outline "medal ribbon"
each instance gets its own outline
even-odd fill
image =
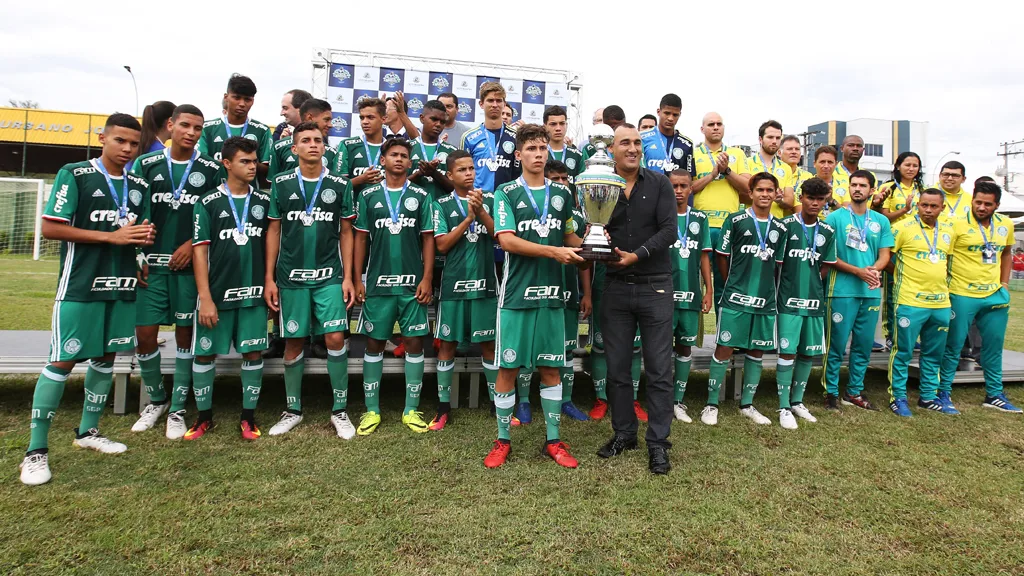
[[[106,180],[110,193],[118,213],[119,218],[125,218],[127,215],[128,189],[128,170],[127,165],[124,167],[122,196],[119,202],[114,185],[110,176],[102,161],[102,158],[95,160],[94,164]]]
[[[533,195],[533,191],[527,185],[524,178],[521,176],[518,181],[526,191],[534,210],[540,220],[542,226],[546,225],[550,201],[550,180],[545,179],[545,198],[542,212]]]
[[[773,216],[769,213],[765,234],[762,234],[758,225],[758,221],[751,207],[746,210],[750,216],[754,221],[754,227],[758,237],[759,245],[761,251],[764,252],[767,247],[767,240],[766,242],[767,233],[770,229],[770,226],[773,220]]]
[[[232,137],[230,125],[226,116],[222,116],[222,120],[228,137]],[[247,116],[241,128],[240,137],[245,137],[249,126],[249,121]]]
[[[323,178],[327,171],[326,169],[322,169],[319,176],[311,199],[307,202],[306,197],[304,180],[301,174],[301,170],[298,166],[295,171],[299,184],[300,192],[303,198],[305,206],[305,212],[308,216],[311,214],[321,189]]]
[[[409,184],[407,179],[397,199],[398,208],[397,212],[392,202],[390,192],[385,185],[384,194],[392,223],[398,223],[400,219],[399,214],[402,204],[402,200]]]
[[[939,226],[937,221],[934,227],[933,238],[932,242],[929,242],[923,225],[919,216],[915,216],[915,218],[920,227],[930,255],[937,255],[938,230]]]
[[[185,168],[185,170],[181,180],[178,185],[175,186],[173,179],[173,173],[170,149],[166,149],[165,154],[169,177],[173,191],[173,200],[178,201],[190,174],[191,169],[195,160],[199,155],[198,151],[194,151]]]
[[[249,212],[249,207],[252,194],[251,195],[252,188],[250,184],[249,188],[249,193],[247,193],[242,212],[243,212],[243,216],[240,220],[234,200],[226,182],[220,186],[228,197],[229,202],[228,202],[231,209],[237,232],[244,235],[244,228]]]
[[[799,222],[801,223],[805,240],[812,255],[816,254],[816,241],[819,222],[817,220],[814,226],[813,231],[810,237],[808,237],[808,228],[803,219],[801,214],[797,212],[796,216]]]

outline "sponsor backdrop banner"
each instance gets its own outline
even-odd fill
[[[478,104],[479,86],[488,81],[498,81],[505,87],[508,101],[515,111],[515,119],[540,124],[546,107],[557,105],[568,107],[570,94],[565,84],[514,78],[456,74],[441,71],[413,70],[331,63],[327,99],[331,103],[333,116],[332,144],[345,137],[362,135],[356,104],[363,98],[392,96],[396,91],[402,91],[409,108],[409,115],[418,125],[418,118],[424,103],[445,92],[454,93],[459,99],[458,121],[472,125],[483,122],[483,114]]]

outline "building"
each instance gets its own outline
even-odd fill
[[[99,156],[101,151],[99,136],[103,130],[107,115],[43,110],[0,107],[0,176],[45,177],[54,175],[65,164]]]
[[[858,135],[864,140],[865,146],[864,154],[860,162],[860,168],[872,171],[880,182],[892,179],[892,167],[899,154],[906,151],[914,151],[923,159],[928,159],[927,141],[928,123],[903,120],[888,120],[863,118],[847,121],[832,120],[809,126],[805,143],[804,168],[814,173],[813,160],[815,150],[824,145],[831,145],[839,149],[846,135]],[[922,166],[922,171],[927,171],[928,167]]]

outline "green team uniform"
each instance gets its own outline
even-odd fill
[[[498,305],[499,312],[496,348],[501,368],[563,367],[565,360],[564,313],[565,301],[562,295],[563,266],[551,258],[533,258],[508,253]],[[499,186],[495,192],[496,234],[512,233],[525,240],[547,246],[564,246],[564,235],[576,232],[576,223],[572,216],[572,192],[565,186],[546,180],[550,194],[546,217],[542,220],[545,198],[545,188],[527,190],[519,179]]]
[[[688,209],[686,214],[677,214],[677,241],[670,247],[673,261],[674,308],[673,331],[677,345],[694,346],[697,340],[702,315],[701,302],[703,294],[700,265],[702,253],[710,253],[712,249],[707,217],[703,212],[693,209]]]
[[[573,146],[565,145],[561,151],[555,151],[549,146],[549,160],[555,160],[560,161],[565,164],[569,171],[568,174],[570,183],[574,183],[576,178],[585,168],[583,152]]]
[[[834,264],[836,260],[835,229],[825,221],[818,220],[813,226],[804,226],[798,213],[786,218],[781,222],[786,227],[787,243],[777,293],[779,313],[778,320],[779,350],[781,354],[798,354],[804,356],[819,356],[825,353],[824,318],[826,304],[823,284],[821,278],[821,263]]]
[[[562,286],[565,309],[564,315],[565,323],[565,338],[566,364],[571,361],[572,352],[576,348],[579,335],[579,318],[581,291],[580,292],[579,268],[574,265],[563,265],[563,281]],[[573,221],[573,226],[578,237],[582,238],[586,228],[586,220],[581,211],[577,209],[572,209],[570,217]]]
[[[135,345],[135,325],[137,270],[135,247],[98,243],[61,242],[59,278],[52,317],[50,362],[74,361],[100,357],[108,353],[134,349]],[[131,174],[110,174],[110,180],[118,199],[114,201],[103,173],[97,167],[98,159],[65,165],[57,174],[50,197],[42,217],[86,230],[112,232],[118,229],[119,205],[127,207],[126,217],[140,223],[149,218],[149,183],[141,177]]]
[[[343,331],[347,329],[347,311],[340,285],[344,278],[339,245],[342,220],[353,220],[355,216],[351,202],[351,184],[345,178],[325,173],[317,191],[318,181],[302,178],[294,170],[276,175],[272,183],[268,219],[281,221],[280,249],[275,272],[280,294],[281,314],[280,328],[282,338],[303,338],[309,335]]]
[[[379,167],[381,163],[380,150],[383,143],[377,144],[370,144],[361,137],[347,138],[339,145],[334,173],[346,176],[351,180],[367,171],[372,167]],[[367,189],[372,184],[365,183],[355,187],[354,191],[358,194]]]
[[[415,293],[423,273],[422,246],[424,233],[432,232],[431,210],[427,192],[415,184],[407,182],[405,191],[386,189],[382,182],[366,188],[357,194],[355,229],[369,234],[369,254],[366,278],[366,301],[361,308],[357,331],[376,340],[386,340],[392,335],[394,323],[398,321],[402,335],[408,337],[422,336],[429,333],[426,306],[415,300]],[[393,221],[389,208],[389,201],[398,216],[398,222]]]
[[[272,151],[270,157],[268,174],[272,183],[275,176],[288,171],[292,171],[299,166],[298,156],[292,152],[293,140],[293,136],[288,136],[273,143]],[[337,150],[325,144],[325,150],[322,159],[322,165],[334,174],[337,164]]]
[[[151,221],[156,228],[157,234],[154,244],[143,248],[149,268],[148,286],[138,289],[136,324],[140,326],[168,325],[191,326],[198,296],[191,264],[180,270],[172,270],[168,267],[174,252],[186,242],[191,243],[193,232],[193,207],[199,200],[218,185],[220,165],[210,157],[197,153],[189,168],[189,161],[180,162],[172,160],[168,169],[169,148],[140,156],[133,165],[132,173],[146,180],[150,185],[150,201]],[[177,199],[174,194],[180,186]]]
[[[432,144],[424,144],[421,139],[411,140],[412,150],[410,155],[411,165],[408,172],[410,176],[418,169],[420,161],[428,161],[439,160],[438,170],[442,172],[446,170],[446,161],[449,154],[458,150],[456,147],[444,142]],[[431,203],[437,200],[447,193],[430,176],[422,176],[415,182],[427,192]]]
[[[497,282],[494,263],[494,242],[484,225],[474,221],[467,229],[463,236],[446,254],[446,265],[441,275],[441,288],[435,337],[448,342],[475,342],[494,341],[496,332],[497,301],[496,296]],[[448,234],[464,220],[468,210],[468,203],[453,193],[438,197],[433,204],[433,225],[435,238]],[[493,214],[494,194],[486,191],[483,195],[483,207],[489,214]]]
[[[267,346],[267,309],[263,298],[265,273],[265,234],[270,203],[270,196],[252,188],[246,197],[236,198],[223,191],[227,185],[209,193],[195,205],[193,245],[209,245],[209,289],[218,314],[218,323],[212,328],[203,327],[198,320],[198,309],[194,320],[192,353],[197,356],[223,355],[228,353],[233,343],[237,352],[244,353],[264,350]],[[240,245],[236,242],[237,232],[232,206],[244,228],[245,243]],[[247,199],[249,204],[247,212],[245,208]]]
[[[258,142],[257,159],[261,162],[270,162],[273,149],[272,142],[272,129],[260,122],[248,118],[246,124],[237,126],[227,124],[222,117],[205,121],[197,147],[201,153],[213,158],[219,163],[221,159],[221,151],[224,141],[233,136],[240,136]],[[225,177],[222,167],[221,177]]]

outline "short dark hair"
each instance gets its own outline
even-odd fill
[[[111,128],[116,127],[121,127],[139,131],[141,132],[142,128],[138,120],[133,115],[122,113],[113,113],[106,120],[104,127],[105,132]]]
[[[778,121],[774,120],[768,120],[760,125],[758,132],[759,138],[763,138],[768,128],[773,128],[777,129],[782,133],[782,125]]]
[[[919,193],[919,198],[925,195],[937,195],[941,197],[939,198],[945,199],[945,194],[942,190],[938,188],[931,187],[923,190]]]
[[[554,173],[561,174],[569,174],[569,170],[567,166],[562,162],[554,159],[549,159],[546,164],[544,170],[545,176],[549,176]]]
[[[518,128],[516,135],[516,148],[521,150],[524,144],[531,140],[540,139],[547,143],[550,140],[546,130],[543,126],[535,124],[527,124]]]
[[[682,103],[681,98],[677,95],[673,93],[669,93],[664,95],[661,99],[659,104],[659,108],[669,107],[682,108]]]
[[[307,131],[315,131],[317,134],[322,136],[322,133],[319,127],[315,122],[304,121],[296,125],[292,132],[293,142],[297,142],[297,136],[300,132]]]
[[[332,111],[330,103],[322,99],[308,98],[301,105],[299,109],[300,115],[300,123],[307,113],[321,114]]]
[[[448,154],[446,161],[446,167],[448,171],[453,171],[456,161],[462,158],[468,158],[472,160],[472,156],[467,150],[459,149],[455,151]]]
[[[692,181],[694,176],[687,170],[683,168],[677,168],[668,174],[668,176],[673,176],[682,177],[684,176],[688,178]]]
[[[830,145],[825,145],[816,149],[814,155],[814,161],[816,162],[821,154],[828,154],[832,155],[834,159],[838,160],[839,156],[837,151],[835,147]]]
[[[424,114],[430,110],[438,111],[447,116],[447,110],[444,104],[437,100],[428,100],[424,105],[424,106],[420,114]]]
[[[795,141],[802,146],[802,143],[799,137],[795,135],[786,135],[788,136],[784,136],[780,144],[780,146],[785,144],[786,142],[791,141]]]
[[[636,129],[636,125],[627,122],[624,122],[619,126],[631,129]]]
[[[643,124],[641,123],[645,120],[654,120],[656,124],[658,120],[657,117],[652,114],[645,114],[639,119],[638,124]]]
[[[625,121],[625,114],[622,108],[617,105],[609,105],[604,108],[602,115],[602,121],[606,124],[611,120],[623,122]]]
[[[867,180],[870,188],[874,188],[876,183],[876,179],[873,173],[867,170],[859,169],[851,174],[849,178],[851,182],[855,178],[863,178]]]
[[[457,109],[459,105],[459,99],[454,93],[450,92],[444,92],[435,97],[439,100],[442,98],[450,98],[453,102]]]
[[[225,141],[221,151],[221,155],[222,159],[233,160],[235,156],[238,152],[247,153],[256,153],[258,149],[258,141],[249,139],[239,136],[234,136],[229,138]]]
[[[975,183],[975,185],[973,193],[975,196],[980,193],[983,194],[989,194],[994,195],[997,203],[1001,201],[1002,190],[1000,186],[994,182],[984,181]]]
[[[309,92],[299,89],[293,89],[286,93],[292,95],[291,102],[292,107],[299,109],[303,106],[305,102],[313,98]]]
[[[752,176],[749,182],[749,189],[751,192],[755,189],[757,184],[761,181],[768,180],[772,182],[776,190],[779,186],[778,180],[775,176],[767,172],[761,172]]]
[[[203,118],[204,116],[201,110],[196,106],[189,104],[183,104],[177,106],[174,110],[171,117],[172,121],[177,119],[182,114],[188,114],[197,116]]]
[[[399,136],[388,139],[385,140],[381,147],[380,152],[381,159],[388,154],[386,153],[392,148],[396,146],[402,146],[410,155],[412,151],[412,145],[408,139]]]
[[[801,185],[801,195],[811,197],[826,197],[831,191],[831,187],[823,180],[817,177],[813,177],[805,181]]]
[[[360,111],[365,108],[372,107],[376,108],[377,111],[382,117],[386,115],[386,106],[385,102],[378,98],[366,98],[358,101],[357,106],[357,111]]]
[[[565,116],[567,119],[567,113],[566,109],[561,106],[555,105],[546,109],[543,114],[543,122],[546,124],[548,120],[551,116]]]
[[[238,94],[243,96],[254,97],[257,92],[256,84],[248,77],[237,73],[231,76],[227,84],[226,92]]]
[[[988,176],[982,176],[978,178],[974,181],[975,188],[979,183],[984,182],[995,182],[995,181],[992,177]]]
[[[953,170],[960,170],[962,176],[966,176],[966,171],[964,165],[958,161],[953,160],[947,162],[941,167],[940,171],[948,169]]]

